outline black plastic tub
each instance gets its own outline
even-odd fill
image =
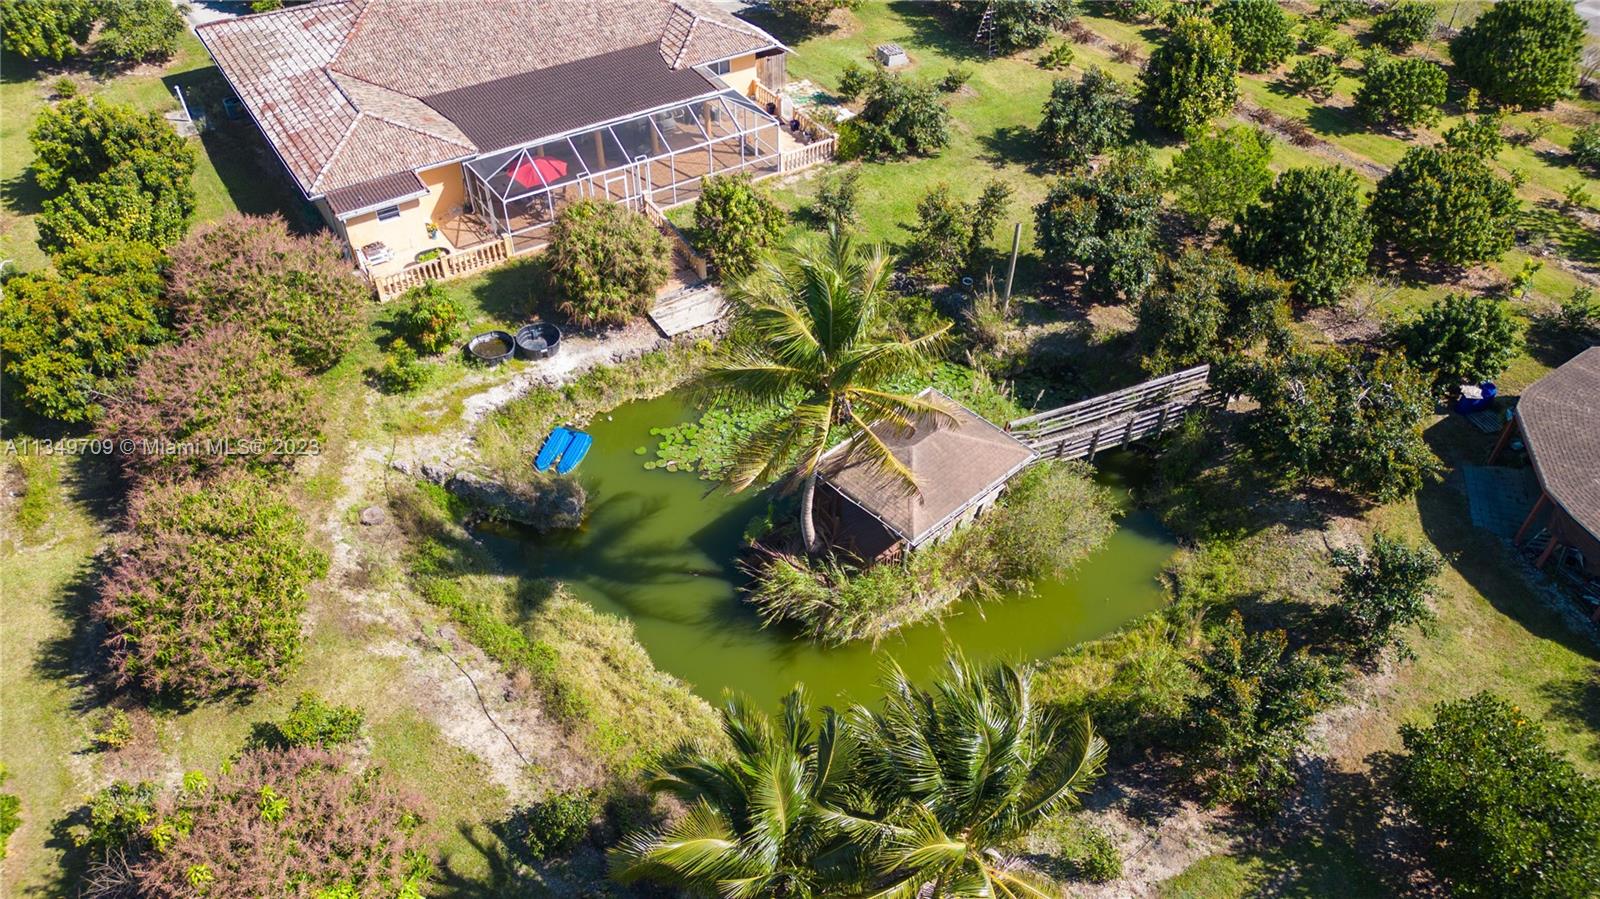
[[[470,339],[466,346],[467,355],[472,359],[490,366],[495,366],[512,357],[514,350],[514,338],[508,332],[496,330],[480,334]]]
[[[558,351],[561,338],[561,331],[556,325],[546,322],[540,322],[522,327],[516,334],[515,343],[515,353],[519,359],[542,359],[551,357]]]

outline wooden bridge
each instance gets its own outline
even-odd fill
[[[1209,388],[1209,365],[1201,365],[1097,397],[1012,421],[1006,427],[1012,435],[1038,453],[1038,461],[1053,460],[1093,459],[1098,451],[1125,446],[1146,436],[1157,435],[1177,425],[1189,409],[1214,404],[1217,398]]]

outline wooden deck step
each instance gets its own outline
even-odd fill
[[[721,319],[728,312],[728,307],[719,288],[708,283],[683,290],[660,299],[649,315],[652,322],[665,336],[669,337],[713,323]]]

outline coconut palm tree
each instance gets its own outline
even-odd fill
[[[858,880],[863,869],[857,848],[843,839],[820,811],[828,802],[848,806],[851,752],[841,717],[830,708],[822,709],[820,724],[813,729],[809,704],[801,686],[785,697],[777,722],[738,699],[727,700],[722,711],[723,729],[734,749],[731,760],[710,756],[691,746],[681,747],[653,773],[651,789],[676,796],[690,807],[686,815],[662,829],[630,834],[611,854],[612,875],[625,883],[643,879],[730,899],[837,895],[836,888]]]
[[[1107,748],[1086,717],[1071,720],[1036,702],[1031,689],[1032,672],[1001,663],[980,669],[954,653],[930,690],[914,687],[897,665],[889,669],[882,711],[853,707],[847,719],[858,743],[856,772],[881,813],[869,816],[824,810],[832,824],[869,852],[877,875],[869,895],[880,897],[1053,897],[1010,863],[1001,848],[1024,836],[1043,819],[1073,805],[1102,769]]]
[[[772,480],[798,458],[793,475],[801,487],[801,527],[808,553],[820,549],[812,510],[819,467],[834,428],[841,426],[861,436],[850,444],[852,457],[875,465],[915,490],[914,477],[869,427],[885,421],[898,430],[908,430],[924,415],[947,421],[949,413],[942,404],[882,389],[886,381],[920,369],[944,340],[949,326],[908,340],[887,334],[883,321],[883,297],[891,270],[890,258],[878,247],[860,248],[846,235],[832,230],[824,244],[798,247],[787,259],[766,262],[750,275],[727,288],[735,322],[721,357],[714,361],[698,382],[703,393],[771,406],[792,406],[793,411],[772,427],[751,435],[737,450],[727,480],[736,492]]]

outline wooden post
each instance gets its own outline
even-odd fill
[[[1500,434],[1487,460],[1487,464],[1493,465],[1511,441],[1511,436],[1517,429],[1517,423],[1514,418],[1507,421]]]
[[[1514,545],[1520,545],[1528,531],[1548,503],[1548,495],[1542,492],[1513,538]]]
[[[1086,457],[1088,461],[1092,462],[1096,453],[1101,432],[1101,429],[1097,428],[1092,434]]]
[[[1552,534],[1549,544],[1535,562],[1535,567],[1541,569],[1545,566],[1549,559],[1560,544],[1560,541]]]
[[[1022,226],[1021,221],[1014,224],[1013,242],[1005,286],[1004,299],[1002,311],[1003,316],[1009,316],[1009,305],[1011,300],[1015,270],[1020,246],[1020,238]]]

